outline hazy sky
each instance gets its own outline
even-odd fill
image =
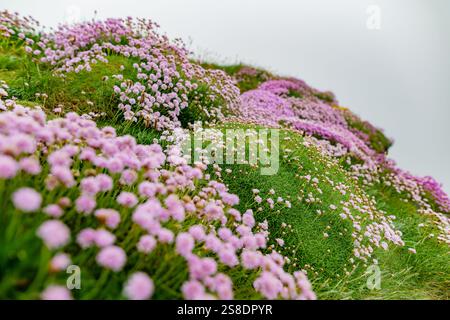
[[[450,0],[266,0],[153,0],[145,1],[129,0],[123,1],[101,0],[42,0],[38,1],[2,0],[0,7],[32,15],[46,25],[55,26],[60,22],[92,18],[96,10],[99,18],[126,16],[137,16],[150,18],[159,23],[162,30],[172,37],[182,37],[198,55],[223,62],[246,62],[280,74],[299,77],[318,89],[333,91],[341,103],[386,131],[387,135],[396,139],[390,155],[403,167],[419,175],[431,175],[445,184],[445,190],[450,191],[450,145],[447,140],[450,136]],[[379,29],[368,28],[368,24]]]

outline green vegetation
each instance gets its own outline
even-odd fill
[[[238,207],[242,212],[251,207],[258,221],[268,220],[274,247],[289,258],[291,271],[297,268],[305,269],[319,298],[328,299],[449,299],[450,276],[449,248],[429,236],[438,232],[427,217],[419,214],[415,205],[404,201],[393,188],[378,184],[369,186],[352,178],[347,171],[346,159],[331,159],[316,149],[304,145],[305,138],[297,133],[283,130],[280,140],[280,168],[275,176],[261,176],[259,167],[239,165],[222,165],[222,170],[231,170],[230,174],[223,174],[223,182],[241,199]],[[138,143],[150,144],[161,135],[140,121],[133,123],[122,121],[122,115],[117,110],[118,101],[109,82],[113,75],[119,73],[132,77],[133,60],[118,56],[109,56],[109,64],[97,63],[90,72],[83,71],[63,78],[55,77],[50,70],[30,60],[17,48],[7,48],[3,45],[0,50],[0,80],[5,80],[10,88],[9,93],[25,105],[40,105],[51,115],[53,108],[62,105],[64,112],[74,111],[80,113],[105,113],[98,120],[99,126],[113,126],[118,134],[135,136]],[[391,247],[386,251],[376,248],[372,257],[377,259],[382,274],[380,290],[369,290],[366,285],[368,264],[353,260],[352,225],[339,217],[339,213],[329,207],[349,200],[349,193],[375,197],[377,209],[396,216],[395,225],[403,234],[406,247]],[[44,218],[21,214],[2,202],[2,222],[0,226],[8,239],[17,233],[24,236],[13,246],[0,246],[0,262],[10,261],[4,257],[15,257],[10,265],[0,265],[0,271],[8,270],[8,282],[0,283],[0,295],[16,298],[38,298],[40,274],[32,274],[43,264],[48,264],[50,253],[43,249],[40,257],[30,256],[28,252],[36,252],[41,246],[35,239],[35,231]],[[149,272],[163,289],[153,298],[181,298],[179,288],[188,275],[183,260],[175,256],[170,249],[161,249],[142,261],[133,255],[129,260],[147,264]],[[124,274],[105,271],[99,274],[86,271],[83,275],[84,286],[92,288],[91,297],[110,298],[120,295],[121,285],[126,279]],[[242,93],[252,89],[273,76],[266,71],[255,69],[251,72],[242,72],[244,65],[222,66],[203,63],[204,68],[220,69],[237,78],[237,84]],[[387,152],[391,144],[381,131],[353,116],[347,116],[350,127],[366,135],[372,148],[379,152]],[[235,298],[261,298],[247,295],[253,280],[242,270],[237,270],[231,276],[239,286]],[[180,119],[184,126],[195,120],[204,120],[194,107],[182,112]],[[19,177],[7,187],[0,185],[1,199],[11,198],[11,191],[19,187]],[[342,194],[326,180],[344,184],[350,189],[346,196]],[[310,193],[319,196],[319,189],[321,202],[307,204],[303,199]],[[139,234],[135,233],[131,241],[125,234],[130,230],[124,229],[121,241],[136,242]],[[305,175],[319,178],[320,182],[316,185],[303,180]],[[263,198],[262,204],[256,203],[253,189],[258,189]],[[44,189],[44,181],[36,179],[34,185],[37,190]],[[291,203],[291,207],[276,203],[279,196]],[[265,200],[271,196],[275,201],[275,208],[270,208]],[[325,94],[318,94],[318,98],[328,102],[334,100]],[[72,218],[76,222],[75,213],[71,213],[64,218],[68,224]],[[276,243],[275,238],[283,238],[286,243],[282,247]],[[98,202],[109,206],[108,194]],[[252,128],[238,124],[227,124],[232,128]],[[199,91],[206,95],[209,88],[200,87]],[[104,285],[101,293],[97,292],[98,282]],[[411,254],[407,248],[415,248],[418,254]],[[271,189],[275,190],[275,195],[269,195]],[[20,276],[24,274],[30,275],[25,279]],[[68,253],[77,251],[72,247]],[[85,261],[74,261],[82,265]],[[167,271],[167,265],[174,266]],[[6,224],[16,224],[7,228]],[[28,246],[28,251],[20,250]],[[90,270],[89,265],[83,270]]]

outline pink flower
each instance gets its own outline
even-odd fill
[[[128,299],[133,300],[144,300],[148,299],[153,295],[154,289],[154,284],[152,280],[146,273],[142,272],[136,272],[129,278],[125,285],[124,290],[124,294]]]
[[[71,187],[75,185],[76,184],[75,180],[71,171],[68,167],[58,166],[56,167],[52,167],[51,171],[53,175],[67,187]]]
[[[91,246],[95,243],[96,235],[96,230],[95,230],[91,228],[87,228],[82,230],[81,230],[77,237],[77,242],[83,249]]]
[[[202,274],[201,275],[202,278],[205,277],[209,276],[217,272],[217,265],[216,261],[212,258],[201,258],[198,264],[200,268]]]
[[[275,240],[279,246],[282,246],[280,247],[284,246],[285,243],[283,239],[278,238],[276,239]]]
[[[244,250],[243,250],[241,254],[242,264],[245,268],[250,270],[253,269],[258,268],[261,264],[262,258],[260,253],[254,251]]]
[[[137,173],[133,170],[126,170],[122,172],[122,174],[120,180],[121,183],[127,185],[132,185],[137,179]]]
[[[175,220],[180,222],[184,220],[185,216],[185,210],[181,202],[176,195],[170,195],[165,199],[165,203],[170,213],[170,214]]]
[[[194,239],[198,241],[203,240],[204,240],[205,236],[205,234],[204,227],[201,225],[194,225],[190,227],[188,231]]]
[[[117,198],[117,201],[120,205],[131,208],[137,205],[138,201],[137,197],[132,193],[128,192],[122,191]]]
[[[150,212],[148,211],[148,207],[145,205],[139,205],[133,213],[132,217],[132,221],[138,225],[145,230],[149,231],[149,232],[154,233],[153,231],[157,231],[158,230],[153,230],[151,232],[150,229],[155,228],[158,226],[160,226],[158,221],[154,219],[154,218]]]
[[[119,225],[120,221],[121,220],[120,215],[116,210],[110,209],[99,209],[97,210],[96,210],[94,215],[103,223],[108,227],[112,229],[114,229]]]
[[[58,202],[59,206],[64,207],[69,207],[71,204],[71,200],[67,197],[63,197],[61,198],[60,198]]]
[[[259,248],[266,248],[266,244],[267,240],[265,235],[261,233],[257,233],[255,236],[256,241]]]
[[[230,278],[224,274],[220,273],[219,273],[212,279],[212,283],[210,285],[210,289],[216,291],[220,300],[229,300],[233,299],[233,297],[232,282]]]
[[[100,174],[95,177],[97,181],[99,187],[102,192],[108,191],[112,189],[113,185],[113,181],[111,177],[106,174]]]
[[[48,157],[48,163],[53,167],[69,167],[72,163],[73,161],[70,156],[66,151],[62,150],[58,150],[51,153]]]
[[[102,248],[96,257],[96,260],[99,265],[105,268],[112,270],[116,272],[121,271],[125,264],[127,259],[126,254],[122,248],[115,246],[111,246]]]
[[[205,241],[205,247],[209,250],[216,252],[218,252],[222,246],[222,242],[213,234],[210,234],[206,236]]]
[[[192,236],[188,233],[179,233],[176,239],[176,249],[179,254],[184,257],[187,257],[192,251],[195,245],[195,242]]]
[[[259,248],[259,247],[256,239],[257,238],[250,233],[249,234],[243,235],[241,239],[242,242],[244,247],[251,250],[255,250]]]
[[[64,270],[71,264],[71,260],[69,256],[68,255],[63,253],[58,253],[60,254],[55,255],[50,262],[50,269],[53,271],[60,271]]]
[[[41,167],[39,162],[36,158],[32,157],[26,157],[28,158],[24,158],[19,161],[19,165],[21,169],[22,170],[32,175],[35,175],[40,173],[41,171]],[[1,163],[1,159],[0,161]]]
[[[211,275],[217,272],[217,264],[213,258],[200,258],[194,254],[190,254],[186,256],[186,260],[187,260],[190,277],[196,279],[205,279]]]
[[[155,196],[157,190],[157,186],[153,183],[147,181],[143,181],[145,182],[140,183],[138,189],[139,194],[142,196],[150,198]]]
[[[154,237],[150,235],[145,235],[141,237],[137,245],[137,247],[138,251],[146,254],[150,253],[155,248],[157,243]]]
[[[226,204],[230,205],[231,206],[237,205],[239,202],[239,197],[237,195],[226,193],[224,193],[220,196],[222,196],[222,201]]]
[[[173,232],[167,229],[163,229],[163,228],[158,231],[158,238],[161,243],[172,243],[174,238]]]
[[[95,244],[99,247],[107,247],[113,245],[116,239],[116,238],[113,234],[108,231],[103,229],[98,229],[100,230],[96,230],[95,235]]]
[[[204,210],[207,216],[211,219],[216,219],[220,218],[223,214],[223,209],[219,206],[212,202],[210,202],[205,206]]]
[[[255,220],[253,216],[253,214],[251,210],[248,210],[245,214],[244,212],[243,218],[242,218],[245,225],[246,225],[252,229],[255,224]]]
[[[36,148],[36,142],[34,138],[26,134],[22,134],[20,133],[14,135],[10,137],[10,143],[13,148],[14,154],[17,156],[21,154],[21,153],[25,153],[30,154],[35,152]]]
[[[194,280],[192,280],[185,282],[182,286],[182,292],[185,299],[190,300],[194,300],[201,299],[205,292],[205,290],[202,284],[198,281]]]
[[[228,210],[228,213],[232,216],[234,217],[235,221],[239,221],[238,222],[242,220],[242,217],[239,211],[233,208],[232,208]]]
[[[32,212],[36,211],[40,208],[42,200],[41,195],[32,188],[25,187],[19,189],[13,193],[12,198],[15,207],[20,210],[26,212]]]
[[[75,203],[77,212],[86,214],[90,214],[95,208],[96,207],[96,203],[95,199],[91,196],[87,195],[82,195],[76,199]]]
[[[218,234],[221,239],[225,241],[228,241],[233,235],[232,231],[230,229],[223,227],[218,230]]]
[[[283,286],[280,280],[275,277],[272,273],[265,271],[254,281],[254,288],[259,292],[266,298],[271,300],[276,299],[281,292]]]
[[[116,158],[111,158],[108,162],[107,167],[111,173],[118,173],[122,171],[124,167],[124,165],[122,161],[120,159]]]
[[[10,179],[14,177],[19,169],[19,165],[17,163],[12,157],[3,155],[0,155],[0,178],[5,179]]]
[[[66,287],[55,285],[51,285],[45,289],[41,294],[41,299],[44,300],[72,300],[72,296],[70,292]]]
[[[219,256],[220,261],[224,264],[230,267],[232,267],[236,266],[239,262],[237,257],[235,253],[232,249],[224,248],[225,249],[221,249],[218,254]]]
[[[80,183],[80,187],[82,191],[85,195],[94,196],[100,191],[100,186],[99,188],[98,180],[94,177],[85,177],[87,178],[83,178]]]
[[[65,224],[58,220],[48,220],[41,225],[37,230],[37,234],[44,242],[48,248],[52,249],[56,249],[65,245],[69,242],[70,238],[70,230]]]
[[[50,204],[43,209],[43,212],[50,216],[54,218],[58,218],[62,216],[63,214],[64,213],[62,208],[58,205],[54,204]]]

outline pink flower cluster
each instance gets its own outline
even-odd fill
[[[341,111],[333,106],[337,103],[334,97],[330,98],[330,102],[324,101],[318,98],[319,92],[309,87],[303,81],[296,79],[281,79],[277,80],[270,80],[261,84],[258,89],[245,92],[241,96],[242,106],[235,112],[241,121],[255,123],[273,127],[287,127],[340,144],[350,152],[369,163],[373,162],[372,157],[376,154],[362,139],[350,130]]]
[[[52,260],[51,269],[53,273],[70,263],[70,258],[60,251],[75,238],[80,250],[90,248],[96,251],[95,260],[99,267],[119,273],[127,270],[128,253],[117,242],[116,231],[120,230],[121,224],[133,224],[141,234],[133,249],[143,255],[151,254],[158,245],[172,246],[174,251],[186,260],[190,277],[183,286],[182,293],[186,299],[202,299],[209,298],[232,299],[234,295],[233,283],[227,272],[241,266],[249,272],[261,272],[254,284],[254,289],[266,298],[311,299],[315,297],[309,284],[301,273],[291,274],[285,271],[286,258],[274,251],[270,254],[263,253],[270,236],[266,225],[258,226],[251,210],[241,213],[232,207],[240,202],[237,196],[229,193],[226,186],[204,174],[207,165],[188,166],[177,145],[170,145],[166,151],[159,144],[139,145],[132,136],[117,136],[112,127],[97,128],[96,123],[71,112],[63,118],[47,120],[44,112],[38,108],[27,108],[8,101],[9,110],[0,113],[0,174],[3,179],[22,179],[21,171],[28,176],[27,183],[34,180],[29,178],[36,174],[45,184],[46,199],[59,196],[48,204],[37,190],[25,186],[13,193],[11,202],[19,210],[27,212],[42,210],[49,218],[37,229],[37,235],[50,250],[59,251]],[[158,281],[141,272],[131,276],[124,286],[124,295],[131,299],[148,299],[158,287]],[[78,233],[72,234],[77,215],[96,217]],[[60,287],[50,287],[42,294],[43,298],[70,298]],[[47,169],[34,171],[20,165],[25,158],[37,160],[28,165],[33,167],[37,164]],[[110,208],[98,205],[99,199],[113,195],[117,195]],[[180,229],[172,222],[189,226]],[[129,233],[129,238],[136,234]]]
[[[39,26],[39,22],[30,16],[21,17],[17,12],[10,12],[6,10],[2,10],[0,13],[0,36],[7,38],[16,38],[22,40],[27,40],[27,34],[34,33]]]
[[[230,77],[220,70],[208,70],[190,61],[188,52],[180,42],[172,42],[165,36],[161,36],[157,31],[157,25],[149,20],[128,18],[85,22],[73,25],[62,25],[54,32],[40,35],[39,40],[27,39],[25,49],[39,62],[51,65],[57,75],[64,77],[68,73],[90,72],[96,63],[108,63],[108,55],[119,55],[136,61],[129,70],[134,76],[128,79],[122,74],[117,74],[110,78],[105,76],[105,81],[110,84],[118,99],[118,108],[122,110],[126,120],[135,121],[142,119],[146,125],[160,130],[180,126],[179,113],[189,105],[199,109],[206,121],[222,120],[224,107],[231,108],[239,102],[239,90]]]

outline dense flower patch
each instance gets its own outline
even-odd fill
[[[310,87],[301,80],[290,78],[284,79],[269,80],[261,84],[258,89],[247,91],[241,95],[242,105],[235,113],[239,121],[254,123],[274,127],[287,127],[324,140],[314,140],[328,155],[341,157],[347,154],[364,162],[363,166],[355,164],[355,171],[361,172],[361,168],[366,176],[372,173],[387,170],[391,172],[388,179],[390,184],[396,185],[397,190],[404,189],[400,186],[405,184],[414,185],[413,189],[408,190],[411,197],[423,210],[431,210],[425,199],[429,193],[442,212],[449,212],[450,206],[450,201],[447,194],[442,190],[442,186],[430,177],[419,178],[403,171],[396,167],[391,160],[387,160],[385,154],[379,150],[384,150],[383,144],[392,144],[377,129],[368,123],[360,120],[346,109],[338,107],[335,97],[330,93],[322,93]],[[370,138],[376,135],[387,141],[375,141],[379,144],[374,146]],[[439,220],[446,220],[444,229],[448,227],[448,220],[444,215]],[[356,129],[355,124],[359,125]]]
[[[265,249],[270,236],[266,224],[257,224],[251,210],[242,213],[232,207],[240,201],[238,197],[227,192],[226,186],[209,178],[204,172],[205,166],[201,164],[193,167],[187,165],[176,145],[164,151],[159,144],[139,145],[132,136],[117,136],[111,127],[98,128],[95,123],[74,113],[68,113],[65,117],[47,121],[43,111],[20,106],[9,100],[2,107],[12,110],[0,113],[0,176],[4,182],[11,181],[14,188],[10,199],[5,199],[9,219],[35,219],[35,214],[46,215],[35,234],[53,254],[47,272],[63,271],[72,261],[95,260],[98,268],[131,274],[124,286],[124,296],[133,299],[148,299],[158,288],[158,280],[126,263],[132,258],[144,259],[160,247],[170,248],[185,260],[189,274],[181,288],[185,299],[233,298],[233,282],[226,272],[240,267],[244,273],[255,273],[254,290],[266,298],[312,299],[314,295],[304,274],[297,272],[291,275],[284,270],[285,258],[274,250],[267,254]],[[47,299],[67,299],[72,295],[63,287],[50,283],[41,296]],[[72,248],[69,253],[64,251],[68,246]]]
[[[297,246],[287,246],[283,235],[294,232],[291,225],[281,223],[282,235],[272,236],[269,221],[257,218],[258,213],[278,214],[300,203],[317,217],[329,215],[346,226],[338,236],[349,236],[351,273],[359,264],[379,264],[374,251],[406,246],[412,255],[418,252],[404,240],[396,219],[396,213],[379,210],[377,200],[364,187],[380,186],[398,194],[398,198],[417,207],[418,213],[430,218],[440,234],[427,236],[450,245],[450,201],[440,185],[431,177],[420,178],[400,169],[385,155],[392,142],[376,128],[340,106],[332,93],[318,91],[299,79],[276,77],[262,70],[240,65],[230,76],[218,69],[203,67],[190,59],[190,54],[180,41],[172,41],[158,32],[156,23],[143,19],[112,19],[60,26],[56,31],[44,32],[34,19],[2,11],[0,15],[0,44],[6,48],[13,47],[39,68],[52,71],[52,79],[65,79],[94,71],[97,65],[109,65],[115,56],[126,59],[130,64],[120,66],[115,74],[101,74],[102,80],[111,91],[114,110],[93,110],[81,115],[59,105],[52,107],[52,113],[44,107],[25,107],[14,98],[8,99],[9,86],[0,79],[0,193],[3,203],[0,228],[1,265],[15,272],[0,287],[0,296],[10,297],[25,292],[21,298],[61,299],[84,298],[113,298],[146,299],[150,298],[221,299],[243,298],[292,299],[314,299],[315,295],[305,273],[303,261],[289,258]],[[292,160],[290,168],[296,172],[296,197],[285,197],[273,188],[261,190],[251,185],[250,201],[238,211],[240,199],[223,183],[221,167],[207,162],[189,163],[180,150],[186,135],[205,129],[192,124],[193,120],[202,120],[204,126],[225,122],[251,123],[259,126],[282,128],[303,138],[294,148],[313,151],[324,156],[317,161],[324,168],[341,167],[343,178],[339,181],[329,172],[313,166],[306,172],[294,150],[282,150],[281,155]],[[118,134],[113,127],[94,121],[107,115],[123,117],[128,128],[146,128],[145,134],[157,133],[158,138],[146,144],[138,143],[135,136]],[[82,294],[66,289],[63,274],[70,265],[77,265],[86,273],[88,292]],[[333,241],[331,222],[318,232],[324,241]],[[48,97],[44,91],[35,96],[45,102]],[[108,288],[109,296],[102,296],[101,288]],[[29,262],[31,257],[39,257],[40,261]],[[224,174],[235,174],[230,168]]]
[[[180,41],[172,42],[165,36],[160,35],[157,31],[158,26],[149,20],[141,19],[108,19],[104,21],[94,21],[71,25],[62,25],[56,31],[48,33],[32,33],[27,20],[6,12],[1,14],[0,25],[6,26],[14,24],[14,28],[5,28],[3,36],[15,41],[38,62],[49,65],[57,76],[65,77],[69,73],[90,72],[97,63],[108,63],[108,56],[117,55],[129,58],[133,63],[133,78],[127,78],[122,74],[114,74],[112,79],[104,78],[112,87],[119,100],[118,108],[123,111],[126,120],[135,121],[142,119],[146,124],[159,130],[172,129],[180,125],[179,117],[182,110],[190,106],[190,113],[195,111],[198,118],[207,121],[222,120],[225,108],[232,108],[238,104],[239,90],[233,83],[232,79],[220,70],[205,69],[189,60],[189,53]],[[24,26],[27,32],[21,31]]]
[[[372,162],[370,158],[374,155],[374,151],[369,148],[366,143],[357,136],[350,130],[344,117],[341,111],[333,106],[337,103],[333,95],[329,94],[320,95],[320,93],[306,85],[303,81],[295,79],[283,79],[279,80],[270,80],[261,84],[258,89],[245,92],[242,96],[242,108],[236,112],[240,113],[243,120],[249,120],[256,123],[272,126],[285,126],[341,144],[349,151],[368,162]],[[327,96],[329,99],[324,101],[318,97]]]

